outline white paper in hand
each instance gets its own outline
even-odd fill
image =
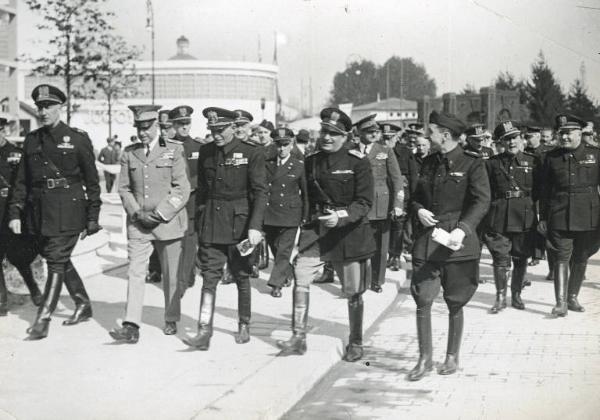
[[[238,250],[241,256],[246,256],[253,252],[255,248],[255,247],[251,245],[248,239],[245,239],[245,240],[237,244],[236,247]]]
[[[457,251],[463,247],[463,244],[458,244],[450,243],[450,233],[440,228],[435,227],[432,232],[432,239],[436,242],[454,251]]]

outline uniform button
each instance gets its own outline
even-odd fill
[[[148,187],[146,184],[145,188],[147,189]]]
[[[216,179],[218,180],[222,180],[222,178],[220,177],[218,178]]]
[[[148,166],[149,165],[144,165],[144,168],[147,168]]]
[[[271,204],[268,203],[265,205],[269,206]]]
[[[283,197],[285,195],[282,193],[280,193],[280,196]]]
[[[148,178],[148,175],[145,175],[145,178]]]
[[[285,187],[285,184],[282,184],[282,187]]]
[[[216,210],[220,210],[220,207],[216,207]]]
[[[144,195],[145,198],[148,198],[148,195]]]
[[[272,186],[272,184],[270,183],[267,185]]]
[[[283,207],[283,204],[278,205],[281,207]]]

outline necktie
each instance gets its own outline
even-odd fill
[[[148,145],[145,145],[146,151],[146,156],[147,158],[150,153],[150,145],[146,144]]]

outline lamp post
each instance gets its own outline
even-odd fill
[[[151,33],[151,92],[152,104],[156,103],[155,102],[155,30],[154,23],[153,6],[151,0],[146,0],[147,8],[147,15],[146,30],[149,30]]]

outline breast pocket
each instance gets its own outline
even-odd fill
[[[533,186],[533,169],[530,167],[517,167],[514,172],[514,177],[518,185],[524,188],[529,189]]]
[[[72,171],[76,169],[78,165],[78,157],[76,151],[73,149],[63,149],[60,153],[61,168],[67,171]]]

